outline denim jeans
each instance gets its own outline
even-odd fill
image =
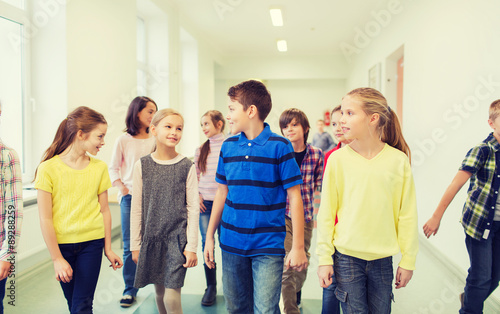
[[[340,302],[337,298],[335,292],[337,285],[336,281],[335,276],[332,276],[332,284],[326,288],[323,288],[322,305],[322,314],[340,314]],[[333,259],[333,254],[332,256],[332,261]]]
[[[358,314],[369,313],[378,313],[382,314],[391,312],[391,301],[393,300],[392,287],[393,273],[392,256],[376,260],[368,261],[342,254],[337,251],[334,255],[334,270],[337,282],[337,296],[342,303],[342,310],[344,314],[354,313]]]
[[[280,314],[279,304],[283,266],[283,256],[264,255],[260,256],[246,257],[233,254],[222,251],[223,281],[223,289],[226,303],[226,307],[229,313],[240,313],[244,314],[255,313],[264,313],[269,314],[276,313]]]
[[[202,255],[203,257],[206,239],[206,235],[208,227],[212,209],[213,203],[213,201],[208,201],[204,200],[203,203],[204,204],[206,208],[205,212],[200,211],[199,224],[200,231],[202,238]],[[220,238],[220,223],[219,226],[216,230]]]
[[[63,244],[58,244],[63,257],[70,265],[73,271],[73,279],[68,283],[60,282],[65,297],[71,314],[78,313],[92,313],[92,305],[101,265],[104,245],[104,239],[99,239],[79,243]]]
[[[130,295],[136,297],[138,289],[134,287],[134,282],[136,270],[136,264],[132,259],[132,255],[130,249],[130,222],[131,200],[132,196],[129,194],[122,197],[120,204],[121,210],[121,226],[122,230],[123,250],[123,264],[122,272],[125,285],[125,288],[122,295]]]
[[[7,275],[7,277],[0,281],[0,314],[3,314],[4,312],[3,300],[4,300],[6,284],[8,277]]]
[[[465,241],[471,265],[468,271],[464,293],[464,307],[458,312],[463,314],[468,313],[482,313],[484,302],[488,297],[498,286],[500,279],[500,221],[494,221],[488,239],[483,241],[476,240],[467,235]]]

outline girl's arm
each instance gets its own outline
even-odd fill
[[[60,251],[53,223],[52,214],[52,194],[48,192],[38,189],[37,194],[37,199],[41,229],[43,237],[53,261],[56,278],[56,280],[61,281],[68,284],[72,279],[73,272],[71,267],[67,261],[63,257]]]
[[[201,170],[199,169],[198,162],[200,154],[200,147],[198,147],[195,152],[194,161],[196,172],[198,184],[200,178]],[[199,205],[201,213],[206,211],[206,208],[204,204],[203,203],[204,200],[201,194],[199,194]]]
[[[337,192],[333,174],[333,161],[326,164],[322,185],[321,202],[317,217],[317,245],[316,252],[319,257],[319,265],[317,273],[318,275],[320,286],[324,288],[328,287],[332,282],[332,276],[334,275],[332,254],[333,255],[335,251],[333,243],[333,239],[335,227],[335,220],[338,209],[338,203]]]
[[[141,161],[139,160],[134,164],[133,179],[133,188],[131,205],[130,222],[130,250],[132,253],[132,257],[133,261],[137,264],[140,249],[142,240],[140,235],[142,223],[142,191],[143,187]]]
[[[292,242],[292,248],[285,262],[286,270],[290,267],[299,272],[306,268],[307,268],[308,262],[304,247],[304,211],[300,188],[300,185],[296,185],[287,189],[287,196],[289,201],[289,205],[292,223],[293,233]]]
[[[112,155],[111,162],[109,166],[109,173],[112,185],[118,188],[123,196],[129,194],[129,190],[126,187],[121,180],[120,171],[123,160],[123,154],[121,142],[122,137],[121,136],[116,140]]]
[[[437,207],[431,218],[425,223],[423,227],[424,233],[428,238],[432,235],[436,234],[439,228],[442,217],[447,208],[458,192],[462,187],[470,178],[472,174],[466,171],[460,170],[456,175],[446,190]]]
[[[198,183],[195,166],[193,165],[191,168],[187,178],[186,187],[187,219],[187,244],[183,254],[186,256],[186,262],[183,266],[187,268],[189,267],[193,267],[197,265],[197,258],[196,254],[197,250],[198,238],[199,212],[200,213],[198,193]]]
[[[106,191],[98,195],[98,200],[100,204],[100,210],[103,217],[104,223],[105,232],[104,245],[104,252],[106,256],[111,263],[110,267],[111,267],[115,270],[123,266],[121,259],[112,251],[111,246],[111,214],[109,208],[108,199],[108,195],[107,191]]]
[[[204,255],[205,263],[210,269],[215,268],[214,249],[214,234],[220,223],[221,217],[223,212],[224,206],[225,201],[228,193],[228,189],[227,185],[219,183],[214,200],[208,228],[207,229],[205,247]]]

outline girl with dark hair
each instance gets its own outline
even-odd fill
[[[204,251],[206,235],[213,202],[217,188],[217,184],[215,180],[215,175],[221,147],[225,137],[223,133],[225,124],[225,120],[221,112],[214,110],[210,110],[203,115],[201,119],[201,125],[203,132],[208,139],[202,146],[196,149],[195,156],[195,162],[199,185],[200,209],[200,216],[199,225],[202,238],[202,252]],[[204,265],[207,285],[201,304],[205,306],[209,306],[215,303],[217,291],[216,288],[216,267],[211,269]]]
[[[157,105],[152,99],[142,96],[135,97],[129,106],[126,118],[126,133],[122,134],[116,141],[113,152],[111,163],[109,168],[110,176],[113,186],[118,187],[118,200],[121,210],[121,220],[123,247],[123,260],[124,262],[123,275],[125,286],[120,303],[121,307],[130,307],[135,300],[138,290],[134,286],[134,281],[136,270],[136,265],[132,260],[130,248],[130,214],[133,176],[133,167],[136,161],[142,157],[152,152],[154,145],[154,139],[149,132],[149,127],[152,119],[157,110]]]
[[[87,155],[96,155],[104,143],[104,139],[107,129],[107,122],[101,114],[87,107],[78,107],[61,122],[53,142],[45,153],[42,161],[37,170],[34,187],[39,191],[37,199],[42,233],[54,264],[55,277],[60,282],[71,313],[91,313],[94,294],[100,270],[103,250],[114,270],[122,266],[122,260],[111,250],[111,216],[109,208],[107,191],[111,186],[106,163]]]

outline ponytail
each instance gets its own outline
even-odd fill
[[[198,161],[198,166],[200,170],[201,173],[205,173],[206,171],[207,162],[207,158],[210,152],[210,140],[208,140],[204,142],[200,149],[200,155]]]
[[[386,143],[391,146],[401,151],[407,155],[411,163],[411,152],[409,147],[404,138],[399,120],[395,112],[388,106],[386,98],[378,91],[372,88],[358,88],[349,92],[347,95],[359,99],[362,103],[362,109],[367,115],[378,114],[379,116],[379,121],[378,128],[382,142]]]
[[[46,161],[63,152],[74,143],[77,134],[80,130],[85,134],[90,132],[100,124],[107,124],[107,123],[103,115],[92,109],[84,106],[81,106],[72,111],[60,124],[58,128],[53,141],[49,148],[45,152],[42,158],[42,162]],[[35,172],[35,178],[36,178],[38,166]]]

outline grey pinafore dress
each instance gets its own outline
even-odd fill
[[[183,287],[186,269],[182,266],[185,262],[184,249],[187,243],[187,237],[186,233],[187,221],[186,185],[188,174],[194,163],[185,157],[175,164],[163,165],[156,163],[150,155],[141,158],[143,187],[142,192],[142,206],[141,245],[134,284],[135,288],[141,288],[149,284],[156,284],[163,285],[167,288],[175,289]]]

